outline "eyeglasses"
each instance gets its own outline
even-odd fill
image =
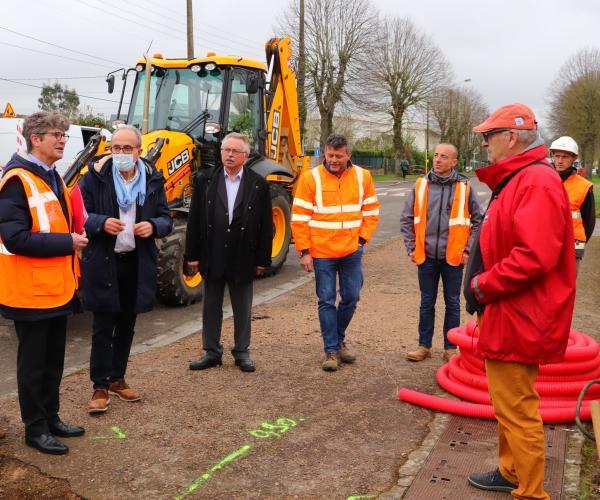
[[[129,154],[133,153],[136,148],[137,150],[137,147],[127,146],[121,146],[115,145],[110,147],[110,149],[112,153],[117,154],[123,153],[125,154]]]
[[[231,148],[221,148],[221,151],[226,154],[233,154],[237,155],[241,154],[245,154],[245,151]]]
[[[69,140],[69,135],[63,132],[45,132],[41,134],[38,135],[50,135],[52,136],[58,141],[64,140],[65,142]]]
[[[510,129],[503,128],[505,129],[494,129],[486,132],[482,132],[482,135],[485,142],[489,142],[489,138],[494,135],[505,132],[510,131]]]

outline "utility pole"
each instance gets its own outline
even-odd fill
[[[298,74],[297,85],[299,116],[301,137],[305,138],[305,124],[307,116],[307,112],[305,92],[305,44],[304,29],[305,25],[304,0],[300,0],[299,25],[299,53]]]
[[[188,59],[194,59],[194,52],[193,29],[193,21],[192,0],[186,0],[187,4],[187,55]]]

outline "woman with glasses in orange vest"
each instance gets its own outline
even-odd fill
[[[17,382],[21,416],[25,426],[25,444],[48,454],[66,454],[69,448],[54,437],[74,437],[85,434],[82,427],[63,423],[59,416],[59,389],[62,377],[65,351],[67,316],[80,308],[75,293],[78,284],[79,264],[76,251],[84,248],[88,241],[86,235],[75,233],[70,195],[53,165],[63,157],[69,124],[66,118],[55,112],[40,112],[30,116],[23,122],[23,132],[27,145],[28,156],[14,155],[7,165],[0,187],[0,312],[4,318],[13,320],[19,343],[17,357]]]

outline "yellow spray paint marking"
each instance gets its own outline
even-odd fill
[[[249,434],[256,438],[264,439],[265,438],[280,437],[291,428],[299,424],[295,420],[287,418],[279,418],[274,423],[262,422],[259,429],[254,429],[249,431]],[[305,420],[303,419],[299,419],[299,423]]]
[[[201,475],[192,483],[188,487],[185,492],[175,497],[175,500],[181,500],[190,494],[205,482],[212,478],[214,474],[220,470],[226,465],[243,456],[250,452],[252,445],[246,444],[224,458],[221,461],[214,465],[207,471]]]
[[[377,498],[377,495],[360,495],[356,496],[350,496],[345,500],[372,500]]]
[[[126,439],[126,436],[127,437],[125,433],[121,431],[119,427],[114,426],[110,428],[114,435],[104,436],[97,436],[91,438],[94,440],[115,439]]]
[[[174,497],[174,500],[180,500],[191,494],[201,485],[210,479],[220,470],[226,465],[243,456],[249,453],[252,448],[251,444],[245,444],[237,450],[228,455],[197,478],[194,482],[190,484],[186,490],[178,496]],[[299,422],[303,422],[304,418],[299,419],[297,423],[294,419],[284,418],[279,418],[274,423],[262,422],[259,429],[250,430],[249,433],[254,437],[261,438],[279,437],[291,428],[296,426]]]

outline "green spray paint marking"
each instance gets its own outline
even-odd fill
[[[213,475],[226,465],[243,456],[250,452],[252,445],[246,444],[224,458],[219,462],[211,467],[208,471],[204,473],[200,476],[189,486],[185,492],[175,497],[175,500],[181,500],[190,494],[201,485],[213,477]]]
[[[274,424],[267,422],[262,422],[259,429],[250,430],[249,434],[256,438],[264,438],[281,437],[283,433],[287,432],[291,428],[299,424],[295,420],[287,418],[278,418]],[[300,423],[305,419],[299,419]]]
[[[110,430],[116,435],[102,436],[96,436],[91,438],[94,440],[115,439],[126,439],[126,436],[127,437],[125,433],[121,431],[119,427],[113,426]]]

